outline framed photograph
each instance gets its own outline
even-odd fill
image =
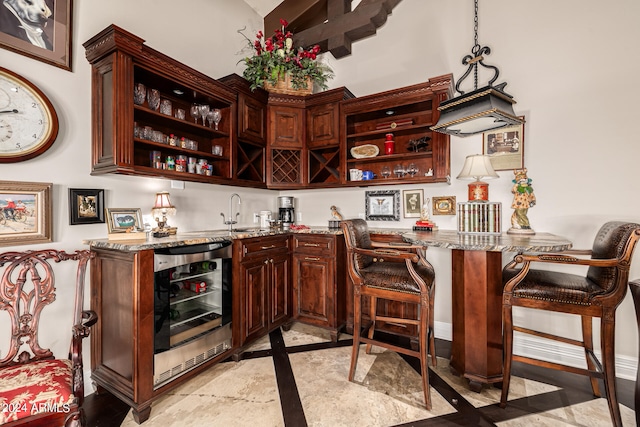
[[[9,0],[0,5],[0,47],[4,48],[66,70],[71,71],[72,25],[72,0],[34,0],[29,2],[20,0]],[[30,27],[34,31],[24,31],[26,26]]]
[[[404,208],[403,210],[405,218],[421,218],[421,210],[423,203],[423,193],[424,195],[422,188],[417,190],[403,190],[403,196]]]
[[[507,170],[520,169],[524,167],[524,124],[502,128],[494,131],[487,132],[483,134],[483,154],[488,154],[491,158],[492,167],[496,170]],[[519,117],[524,120],[524,115]]]
[[[0,181],[0,246],[18,245],[51,242],[52,238],[52,201],[51,197],[52,183]]]
[[[432,207],[433,215],[456,215],[456,196],[447,196],[445,197],[434,197]]]
[[[133,227],[142,228],[142,216],[140,208],[105,208],[108,231],[109,234],[125,233]]]
[[[104,190],[100,189],[79,189],[69,188],[69,201],[70,225],[101,223],[105,223],[104,216]]]
[[[400,190],[387,190],[385,191],[365,191],[365,216],[366,220],[391,221],[400,221]]]

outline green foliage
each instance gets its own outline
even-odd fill
[[[273,37],[265,38],[260,30],[257,34],[253,43],[241,30],[237,31],[244,36],[253,52],[253,56],[247,57],[242,60],[246,66],[242,76],[249,82],[252,90],[259,87],[263,89],[265,80],[275,85],[279,78],[284,78],[285,74],[289,74],[294,88],[299,89],[307,88],[307,78],[323,89],[327,89],[327,81],[333,77],[333,72],[327,65],[319,63],[316,59],[317,55],[320,51],[320,47],[316,45],[307,50],[293,47],[293,34],[286,30],[287,22],[281,18],[282,29],[275,31]]]

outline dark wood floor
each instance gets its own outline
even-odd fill
[[[431,386],[451,402],[457,402],[458,413],[412,423],[411,426],[451,426],[456,425],[493,426],[498,422],[524,415],[558,408],[560,398],[554,393],[545,394],[509,403],[506,410],[494,405],[476,409],[443,380],[432,372],[430,378]],[[280,329],[270,333],[272,350],[243,354],[242,358],[273,357],[285,424],[288,427],[306,427],[306,422],[289,362],[288,354],[335,346],[351,346],[351,340],[340,341],[336,343],[314,344],[292,348],[285,348]],[[514,375],[554,385],[562,389],[562,405],[571,405],[593,399],[588,377],[514,363],[513,370]],[[129,407],[108,393],[98,395],[90,395],[85,399],[84,410],[88,427],[119,427],[129,411]],[[621,404],[633,409],[635,382],[627,380],[617,379],[618,396]],[[449,341],[437,340],[436,346],[438,357],[449,357],[451,348]],[[419,366],[414,359],[407,357],[407,361],[419,371]]]

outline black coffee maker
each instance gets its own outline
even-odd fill
[[[294,203],[293,197],[287,196],[279,196],[278,199],[278,204],[279,214],[278,218],[281,222],[284,230],[288,230],[295,220]]]

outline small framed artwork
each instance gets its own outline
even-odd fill
[[[403,210],[405,218],[417,218],[421,217],[421,209],[423,202],[423,193],[424,195],[422,188],[417,190],[404,190],[403,193],[404,208]]]
[[[523,168],[524,164],[524,123],[495,130],[483,134],[483,154],[488,154],[491,159],[492,167],[496,170],[510,170]],[[519,117],[524,120],[524,115]]]
[[[69,188],[69,201],[70,225],[101,223],[105,223],[104,216],[104,190],[100,189],[81,189]]]
[[[433,215],[456,215],[456,196],[447,196],[445,197],[434,197],[433,200],[432,211],[433,209]]]
[[[72,0],[38,0],[36,1],[5,1],[0,10],[0,47],[4,48],[66,70],[71,71],[72,21]],[[25,27],[29,28],[30,32],[25,31]]]
[[[140,208],[105,208],[108,232],[110,234],[126,233],[133,229],[138,229],[142,228],[142,217]]]
[[[390,221],[400,221],[400,190],[386,190],[384,191],[365,191],[365,217],[367,220]]]
[[[0,181],[0,246],[18,245],[51,242],[52,238],[52,204],[51,193],[53,184],[49,183],[4,181]]]

